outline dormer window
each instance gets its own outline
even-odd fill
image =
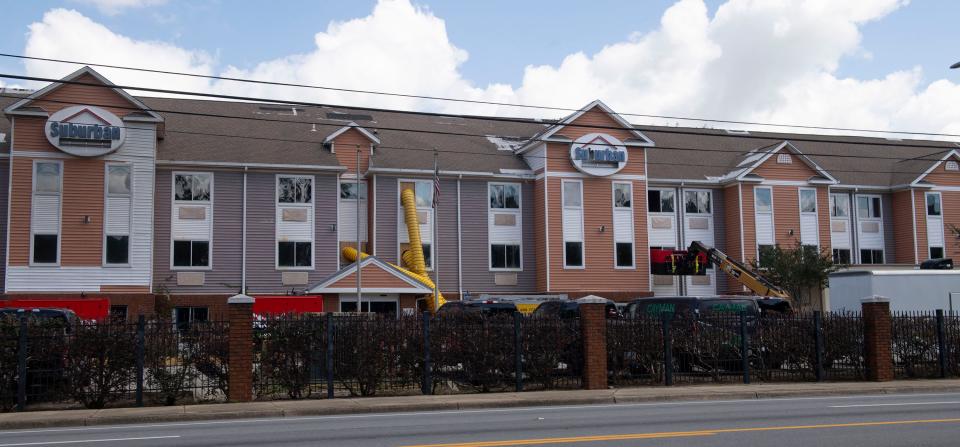
[[[947,161],[945,166],[945,170],[950,171],[960,171],[960,166],[958,166],[958,162],[956,161]],[[0,138],[0,141],[2,141],[2,138]]]
[[[782,154],[778,154],[777,161],[778,164],[792,164],[792,158],[790,154],[780,153]]]

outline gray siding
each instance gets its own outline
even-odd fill
[[[453,179],[441,179],[440,187],[441,191],[437,211],[437,224],[438,242],[437,249],[439,276],[439,286],[441,290],[449,293],[457,291],[459,286],[458,269],[458,252],[457,203],[457,181]]]
[[[0,161],[0,290],[5,290],[6,265],[7,251],[7,229],[8,219],[9,183],[9,159],[5,158]]]
[[[485,292],[496,293],[536,292],[536,269],[534,241],[534,202],[532,182],[522,183],[521,194],[523,243],[521,249],[523,272],[518,272],[517,286],[496,286],[494,280],[495,272],[489,271],[488,199],[487,180],[462,180],[461,194],[463,290],[473,295]]]
[[[895,247],[893,213],[892,194],[885,193],[881,195],[882,205],[882,224],[884,232],[884,263],[893,263],[896,258]],[[851,201],[854,207],[856,202]]]
[[[282,293],[291,289],[302,290],[316,284],[338,270],[338,243],[334,227],[337,222],[337,209],[339,194],[337,190],[337,176],[328,174],[315,174],[314,200],[315,204],[314,267],[309,273],[309,284],[305,286],[282,286],[282,271],[276,268],[275,216],[276,212],[275,177],[278,172],[250,172],[248,176],[247,196],[248,216],[247,239],[247,284],[249,293],[254,294]]]
[[[377,175],[376,180],[375,200],[376,212],[376,231],[374,243],[375,247],[375,254],[378,258],[387,262],[398,264],[397,253],[397,234],[398,218],[397,214],[399,201],[398,194],[398,179],[394,177],[388,177]],[[370,216],[371,222],[374,216]]]
[[[713,189],[713,215],[715,244],[715,248],[723,252],[727,252],[726,240],[725,205],[724,188]],[[716,290],[720,293],[727,290],[729,278],[723,271],[717,269],[716,276],[717,281]]]
[[[167,291],[174,294],[238,293],[241,286],[242,226],[242,173],[218,171],[213,173],[213,203],[212,270],[205,271],[204,286],[177,286],[176,271],[171,270],[171,220],[172,202],[171,183],[172,170],[157,170],[155,188],[154,241],[154,292],[161,293]]]

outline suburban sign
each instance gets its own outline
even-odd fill
[[[627,149],[620,140],[608,134],[592,133],[580,137],[571,144],[570,155],[573,165],[580,171],[590,175],[599,176],[608,176],[620,171],[627,164]]]
[[[88,106],[73,106],[62,109],[50,116],[45,127],[45,135],[49,142],[62,151],[75,156],[88,157],[101,156],[115,151],[122,145],[125,138],[125,130],[123,122],[115,115],[108,111],[98,107]]]

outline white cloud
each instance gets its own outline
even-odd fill
[[[906,0],[808,1],[728,0],[711,16],[702,0],[680,0],[663,13],[657,29],[614,42],[593,54],[571,53],[556,65],[527,66],[518,85],[495,84],[479,87],[463,76],[461,69],[469,54],[450,41],[444,21],[425,8],[413,6],[408,0],[381,0],[367,17],[331,23],[314,37],[315,49],[249,66],[215,69],[215,60],[207,52],[180,48],[165,42],[138,41],[117,34],[76,12],[61,9],[49,11],[40,22],[31,25],[26,54],[33,56],[72,58],[81,53],[83,58],[108,63],[306,84],[563,107],[578,107],[598,97],[623,112],[850,127],[960,132],[960,85],[943,79],[928,84],[921,69],[912,66],[876,79],[842,78],[836,71],[845,58],[863,57],[881,49],[863,49],[860,28],[905,6]],[[421,100],[154,75],[103,69],[104,74],[119,84],[154,85],[166,88],[218,92],[241,95],[409,109],[499,114],[538,114],[531,110]],[[55,64],[28,62],[27,73],[55,77],[71,71]],[[99,54],[85,50],[93,44],[111,51]],[[541,111],[541,116],[557,116],[557,111]]]
[[[83,3],[90,4],[98,8],[103,13],[107,15],[117,15],[127,9],[140,8],[164,4],[168,0],[75,0]]]

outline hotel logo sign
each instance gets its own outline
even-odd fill
[[[93,157],[105,155],[116,151],[124,142],[126,130],[120,118],[105,109],[91,106],[70,106],[55,113],[48,118],[45,129],[45,134],[48,141],[60,150],[69,154],[82,157]]]
[[[595,176],[608,176],[616,173],[625,167],[628,157],[625,145],[618,139],[610,135],[601,133],[592,133],[583,136],[574,141],[571,145],[570,153],[571,161],[578,171]]]

